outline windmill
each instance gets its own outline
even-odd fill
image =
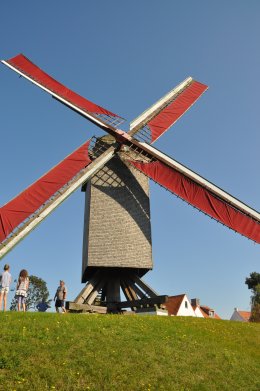
[[[21,54],[2,63],[50,94],[54,98],[104,130],[109,135],[99,138],[91,138],[20,194],[0,208],[0,259],[4,256],[80,186],[85,193],[85,206],[82,273],[82,280],[86,285],[73,302],[67,303],[70,310],[105,312],[110,311],[117,311],[122,308],[161,305],[168,298],[159,295],[140,278],[153,268],[151,252],[151,238],[148,179],[152,180],[217,221],[255,242],[260,243],[260,216],[258,212],[175,160],[152,146],[153,143],[161,136],[186,112],[207,89],[207,86],[189,77],[162,98],[132,122],[128,132],[118,129],[123,121],[121,117],[82,97],[55,80]],[[120,290],[122,290],[127,300],[121,301]],[[98,298],[101,305],[97,306]]]

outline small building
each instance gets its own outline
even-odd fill
[[[191,299],[191,304],[194,311],[196,317],[209,318],[217,319],[221,319],[217,313],[216,314],[215,310],[209,307],[204,305],[200,305],[200,300],[196,298],[195,299]]]
[[[200,300],[196,298],[189,300],[186,294],[180,294],[182,295],[168,296],[168,301],[164,303],[164,307],[168,310],[168,314],[172,316],[189,316],[196,317],[205,318],[222,319],[216,314],[215,310],[207,306],[200,305]]]
[[[170,296],[169,295],[168,300],[165,304],[166,309],[168,310],[168,314],[172,316],[191,316],[195,317],[195,314],[186,294],[180,294],[182,295]]]
[[[201,306],[200,307],[200,308],[203,314],[204,318],[208,318],[221,319],[219,315],[215,312],[215,310],[207,306],[203,306],[205,305]]]
[[[194,311],[196,317],[204,318],[203,312],[202,311],[200,307],[200,300],[197,298],[193,298],[195,299],[191,299],[191,305]]]
[[[233,321],[248,322],[250,318],[251,314],[251,312],[249,311],[239,311],[238,308],[234,308],[234,311],[230,319],[231,320]]]

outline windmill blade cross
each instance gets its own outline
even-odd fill
[[[128,134],[116,127],[123,119],[117,115],[82,97],[55,80],[21,54],[11,59],[1,62],[50,94],[56,99],[95,124],[113,136],[123,149],[128,147],[147,159],[147,163],[136,161],[129,162],[149,177],[186,201],[223,224],[260,244],[260,214],[256,211],[207,180],[155,148],[149,144],[138,140],[142,131],[150,133],[150,144],[155,141],[186,112],[207,89],[207,86],[190,78],[187,79],[161,99],[132,122]],[[35,204],[32,189],[41,179],[14,199],[0,209],[0,242],[0,258],[32,230],[66,198],[108,162],[114,155],[119,145],[111,147],[94,161],[86,161],[84,167],[78,168],[74,174],[79,176],[67,178],[66,189],[61,189],[58,184],[52,193]],[[24,215],[19,209],[12,208],[16,201],[22,199],[25,194],[30,195],[26,202],[29,208]],[[45,175],[52,175],[56,168],[55,168]],[[31,203],[38,206],[31,210]],[[8,215],[7,211],[11,205],[11,211]]]

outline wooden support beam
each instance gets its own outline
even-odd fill
[[[74,302],[68,302],[67,306],[68,310],[78,312],[97,312],[101,313],[114,312],[119,312],[124,308],[130,308],[135,311],[141,308],[152,308],[155,306],[159,306],[167,302],[168,298],[166,295],[160,296],[133,272],[117,271],[108,271],[98,270],[89,281],[76,298]],[[97,296],[101,291],[103,306],[92,306]],[[127,300],[122,302],[120,300],[120,285]]]
[[[162,295],[160,296],[155,297],[151,298],[148,298],[136,300],[130,300],[122,302],[117,303],[116,306],[119,310],[120,308],[139,307],[137,308],[144,306],[151,306],[163,304],[168,301],[168,296],[166,295]]]
[[[130,281],[131,287],[140,298],[142,299],[147,297],[145,293],[131,280]]]
[[[126,284],[133,300],[138,300],[138,297],[134,289],[133,288],[132,284],[129,278],[127,281],[126,279]]]
[[[106,285],[106,301],[109,305],[109,303],[120,302],[120,281],[118,277],[116,276],[117,277],[112,277],[108,278]]]
[[[148,296],[153,297],[158,297],[158,294],[147,284],[140,278],[136,275],[133,275],[132,278],[136,284],[148,294]]]
[[[128,300],[130,303],[133,299],[133,296],[132,298],[131,293],[128,288],[126,284],[125,280],[122,280],[120,281],[121,287],[125,296]]]
[[[80,304],[73,302],[66,302],[66,309],[69,311],[81,312],[100,313],[104,314],[107,313],[107,307],[99,306],[95,306],[87,304]]]
[[[80,304],[84,303],[84,302],[91,293],[93,290],[98,281],[99,275],[100,274],[98,270],[85,286],[78,295],[75,299],[74,302]]]
[[[86,304],[92,305],[95,299],[104,285],[105,285],[106,281],[102,278],[96,285],[89,296],[88,297],[86,301]]]
[[[128,302],[132,303],[131,302],[133,301],[133,297],[130,290],[129,289],[129,288],[126,283],[125,280],[121,280],[120,282],[123,292],[125,296],[128,300]],[[130,307],[132,311],[135,311],[136,309],[137,308],[131,305],[128,306]],[[117,305],[121,303],[118,303],[116,306],[117,309],[122,308]]]

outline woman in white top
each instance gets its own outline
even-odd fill
[[[2,301],[4,301],[4,311],[6,311],[7,301],[7,297],[9,290],[11,282],[11,275],[9,271],[10,271],[10,267],[7,263],[4,267],[4,271],[2,275],[0,286],[0,311],[2,308]]]
[[[15,296],[17,301],[18,311],[20,311],[22,305],[22,309],[25,313],[26,309],[26,301],[27,293],[29,286],[29,279],[27,270],[23,269],[20,273],[19,276],[16,289],[16,294]]]

